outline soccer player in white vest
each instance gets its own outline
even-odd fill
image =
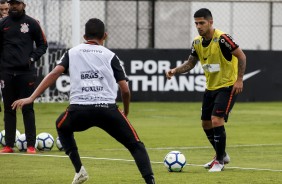
[[[228,116],[235,102],[237,95],[243,91],[243,77],[246,66],[246,57],[244,53],[234,41],[231,36],[213,27],[213,18],[210,10],[203,8],[195,12],[194,17],[195,24],[199,35],[193,40],[192,51],[187,61],[181,65],[166,72],[167,79],[169,79],[176,74],[184,73],[189,71],[194,68],[197,62],[200,61],[206,77],[206,90],[204,94],[202,106],[202,113],[201,117],[203,129],[208,139],[212,145],[216,153],[216,155],[214,159],[203,166],[206,168],[210,168],[208,172],[219,172],[223,170],[225,164],[230,162],[230,156],[225,152],[226,142],[226,134],[224,124],[228,120]]]
[[[88,20],[85,26],[85,33],[84,38],[86,42],[72,48],[65,53],[56,66],[42,81],[32,95],[28,98],[17,100],[12,105],[13,109],[20,108],[27,104],[31,103],[50,86],[51,86],[62,73],[69,73],[70,77],[70,104],[66,110],[59,117],[56,122],[57,131],[64,149],[66,153],[69,157],[75,169],[75,176],[73,180],[73,184],[79,184],[85,182],[89,177],[81,161],[76,143],[74,137],[74,132],[84,131],[91,127],[96,126],[102,129],[126,147],[131,153],[146,184],[154,184],[155,182],[150,162],[150,160],[144,145],[140,140],[136,132],[127,118],[129,111],[130,95],[130,91],[127,83],[128,79],[121,65],[119,58],[111,51],[103,46],[104,41],[107,36],[104,24],[101,20],[94,18]],[[121,96],[123,103],[123,111],[120,110],[116,104],[118,86],[121,92]]]

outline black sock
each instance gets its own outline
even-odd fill
[[[75,171],[77,174],[80,170],[82,165],[79,154],[77,150],[71,150],[73,151],[69,152],[69,155],[68,153],[70,160],[71,160],[74,167],[75,167]]]
[[[214,130],[214,139],[215,143],[216,151],[217,158],[216,159],[221,163],[223,163],[223,158],[225,154],[226,140],[226,134],[224,126],[218,126],[220,127],[215,127]]]
[[[213,128],[209,129],[204,129],[204,130],[206,134],[207,138],[213,147],[215,151],[216,150],[215,147],[214,136],[214,132]]]

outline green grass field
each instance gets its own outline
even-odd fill
[[[201,127],[200,116],[201,103],[132,103],[129,118],[148,150],[157,184],[201,184],[205,183],[212,184],[277,184],[282,182],[282,102],[274,102],[272,103],[237,103],[232,112],[226,125],[227,139],[227,150],[231,158],[231,163],[226,166],[224,171],[219,173],[210,173],[201,166],[213,158],[214,152],[207,140]],[[83,164],[91,177],[87,183],[106,184],[140,184],[144,183],[129,152],[113,139],[101,130],[97,128],[93,128],[81,133],[75,134]],[[24,153],[4,154],[0,155],[0,184],[17,184],[21,183],[32,184],[70,184],[74,175],[74,170],[69,159],[54,146],[53,151],[29,155]],[[56,139],[55,121],[59,114],[64,110],[68,104],[35,104],[37,127],[37,133],[50,132]],[[163,161],[164,156],[171,150],[180,150],[186,157],[188,164],[181,173],[170,173],[164,168]],[[20,132],[24,133],[22,118],[19,110],[17,127]],[[3,130],[3,111],[0,115],[0,129]]]

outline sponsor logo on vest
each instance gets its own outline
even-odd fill
[[[99,77],[98,73],[100,72],[96,71],[85,71],[87,72],[82,72],[81,75],[81,79],[94,79]]]
[[[103,87],[101,86],[91,86],[87,87],[82,87],[82,92],[93,92],[102,91],[103,89]]]
[[[93,53],[104,53],[100,50],[86,49],[80,49],[80,52]]]

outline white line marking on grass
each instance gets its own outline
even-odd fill
[[[68,156],[64,155],[51,155],[37,154],[33,154],[19,153],[0,153],[0,155],[12,155],[27,156],[42,157],[48,157],[63,158],[68,158]]]
[[[195,146],[191,147],[168,147],[152,148],[145,148],[148,150],[181,150],[198,149],[212,149],[212,147],[210,146]],[[231,145],[227,146],[227,148],[231,148],[244,147],[255,147],[272,146],[282,146],[282,144],[249,144],[245,145]],[[111,149],[102,149],[107,151],[122,150],[128,150],[124,148],[115,148]]]
[[[34,154],[16,153],[0,153],[0,155],[11,155],[26,156],[41,157],[45,157],[62,158],[68,158],[68,156],[64,155],[52,155],[38,154]],[[253,168],[235,167],[225,167],[225,169],[233,169],[246,170],[263,171],[278,172],[282,172],[282,170],[274,169],[257,168]],[[89,157],[85,157],[81,156],[81,159],[97,160],[101,160],[118,161],[131,162],[135,162],[135,160],[122,159],[116,158],[105,158]],[[203,167],[203,165],[193,164],[186,164],[187,166],[198,167]],[[163,162],[151,161],[152,164],[163,164]]]
[[[279,172],[282,172],[282,170],[271,169],[257,168],[250,168],[236,167],[225,167],[228,169],[233,169],[248,170],[263,171]]]
[[[278,172],[282,172],[282,170],[271,169],[257,168],[251,168],[235,167],[226,167],[225,165],[224,169],[233,169],[246,170],[250,170],[261,171],[265,171]],[[193,164],[186,164],[186,166],[201,167],[203,167],[203,165]],[[152,163],[159,164],[163,164],[163,162],[150,162]]]

